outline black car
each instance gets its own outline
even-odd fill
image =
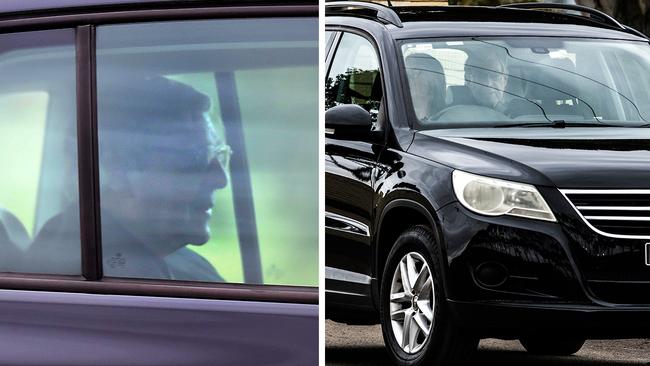
[[[0,149],[0,365],[306,365],[318,363],[318,68],[318,5],[316,1],[37,0],[0,2]],[[296,206],[291,210],[277,210],[283,205]]]
[[[399,365],[446,365],[461,361],[475,349],[480,338],[518,339],[530,353],[564,355],[576,353],[589,338],[629,338],[650,336],[650,56],[648,38],[602,13],[586,7],[556,4],[521,4],[498,7],[392,7],[360,2],[332,2],[326,4],[327,57],[326,102],[326,317],[346,323],[381,323],[387,350]]]

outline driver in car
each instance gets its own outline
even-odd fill
[[[208,281],[224,281],[206,259],[186,246],[205,244],[210,238],[209,222],[212,212],[214,191],[225,187],[228,182],[226,172],[230,149],[218,139],[212,124],[206,115],[210,107],[210,99],[187,85],[158,76],[146,77],[120,77],[98,82],[99,165],[100,169],[101,219],[103,267],[105,276]],[[73,204],[67,210],[49,220],[39,232],[26,258],[38,273],[78,273],[80,260],[72,246],[79,242],[78,204]],[[52,254],[59,258],[63,252],[68,256],[67,260],[48,260]]]

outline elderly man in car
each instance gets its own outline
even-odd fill
[[[228,147],[220,142],[207,115],[210,105],[210,98],[186,85],[160,76],[142,77],[137,76],[129,77],[120,76],[113,79],[101,80],[98,84],[99,166],[100,170],[101,218],[103,268],[105,276],[143,278],[214,281],[223,280],[208,261],[186,246],[206,244],[210,237],[209,223],[213,205],[213,192],[227,185],[226,165],[229,155]],[[74,205],[52,218],[38,234],[26,258],[38,273],[78,273],[79,258],[69,258],[65,261],[48,261],[49,256],[58,253],[76,253],[67,246],[78,244],[79,230],[77,212]]]
[[[508,82],[508,75],[506,57],[499,52],[493,52],[486,54],[475,52],[469,52],[465,65],[465,77],[468,88],[474,100],[474,104],[488,107],[500,112],[505,113],[508,106],[506,100],[506,86]]]

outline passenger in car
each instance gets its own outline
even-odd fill
[[[209,223],[213,206],[212,193],[227,185],[226,164],[229,153],[227,146],[220,142],[207,115],[210,105],[210,99],[187,85],[158,76],[144,78],[135,76],[126,77],[120,76],[109,80],[99,80],[98,87],[99,150],[103,267],[105,276],[144,278],[215,281],[224,281],[211,264],[199,254],[187,248],[187,244],[202,245],[210,239]],[[37,236],[26,259],[40,272],[67,273],[76,268],[61,268],[63,260],[49,261],[51,255],[75,252],[61,248],[78,242],[79,228],[76,209],[69,209],[49,220]],[[65,261],[70,266],[79,266],[79,257]]]

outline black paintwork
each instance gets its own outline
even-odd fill
[[[408,128],[414,117],[408,105],[396,41],[416,37],[533,35],[642,40],[626,32],[588,26],[507,22],[434,22],[421,18],[404,21],[402,29],[358,16],[329,16],[325,27],[330,31],[361,33],[374,43],[381,60],[386,112],[384,140],[350,141],[329,134],[326,140],[326,210],[369,225],[371,235],[366,238],[326,228],[326,266],[367,276],[370,280],[366,282],[326,279],[327,317],[353,323],[378,322],[378,285],[387,251],[397,234],[387,227],[405,228],[414,223],[424,223],[430,226],[443,245],[444,258],[439,258],[449,305],[462,324],[473,329],[482,337],[517,337],[537,329],[555,329],[593,338],[649,337],[650,331],[646,326],[650,320],[650,267],[644,264],[644,246],[649,240],[612,238],[601,235],[589,228],[557,188],[650,189],[650,128],[563,128],[454,129],[417,132]],[[547,222],[509,216],[489,217],[470,212],[458,203],[452,188],[451,175],[454,169],[535,185],[551,208],[559,222]],[[510,276],[502,285],[490,287],[479,284],[473,270],[485,261],[504,264]],[[328,66],[336,49],[336,40],[328,51]],[[405,217],[414,222],[398,223]]]

